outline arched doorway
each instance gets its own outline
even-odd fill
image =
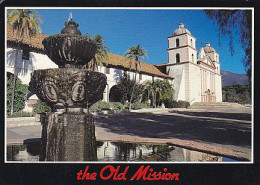
[[[109,102],[120,102],[121,100],[121,93],[117,86],[118,85],[114,85],[110,90],[109,95]]]

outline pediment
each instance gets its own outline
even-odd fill
[[[201,59],[199,60],[201,61],[200,64],[203,65],[203,64],[211,67],[215,69],[216,68],[215,65],[212,60],[209,56],[206,56]]]

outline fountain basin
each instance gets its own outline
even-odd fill
[[[102,74],[102,73],[90,71],[86,69],[70,68],[55,68],[57,69],[38,70],[34,71],[31,75],[31,81],[29,85],[29,90],[37,95],[39,99],[43,101],[53,109],[54,112],[60,109],[66,109],[65,112],[71,109],[79,108],[80,109],[87,108],[103,98],[103,93],[106,86],[106,75]]]
[[[67,34],[57,34],[45,38],[42,43],[43,43],[45,50],[46,53],[50,59],[60,67],[67,67],[66,64],[70,65],[69,66],[69,67],[74,66],[81,66],[87,64],[94,56],[96,52],[97,48],[96,43],[92,40],[90,38],[79,35],[73,34],[75,35]]]

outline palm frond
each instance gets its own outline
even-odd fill
[[[109,49],[108,48],[105,44],[103,37],[101,35],[97,34],[98,35],[94,35],[92,39],[94,40],[97,46],[97,50],[95,56],[92,60],[92,61],[88,63],[88,68],[91,70],[95,71],[98,67],[99,66],[103,66],[103,63],[106,63],[107,65],[108,57],[107,53]],[[88,33],[86,36],[90,37],[89,36]]]
[[[14,28],[12,29],[16,31],[16,38],[17,42],[21,42],[24,38],[26,36],[30,38],[36,34],[36,32],[40,32],[41,31],[39,23],[43,22],[41,17],[36,10],[24,9],[12,9],[14,10],[9,10],[7,13],[7,21],[8,25],[12,26]]]
[[[135,61],[135,69],[136,71],[141,69],[141,58],[147,57],[147,55],[146,50],[139,45],[136,45],[132,47],[127,50],[124,55],[126,58],[130,60],[129,63],[130,70],[132,67],[132,61]]]

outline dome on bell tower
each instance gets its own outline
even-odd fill
[[[209,41],[207,44],[206,42],[206,47],[204,47],[204,51],[205,53],[216,52],[216,51],[212,46],[211,48]]]
[[[184,28],[184,24],[182,23],[180,23],[179,26],[179,28],[174,31],[173,36],[175,36],[187,33],[191,35],[190,31],[188,29]]]

